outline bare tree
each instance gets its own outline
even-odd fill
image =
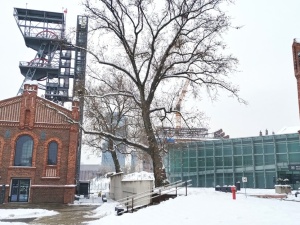
[[[92,131],[104,131],[113,135],[131,139],[137,138],[136,133],[137,125],[131,117],[138,118],[138,111],[132,98],[121,95],[112,95],[108,93],[115,93],[116,91],[126,89],[124,81],[121,76],[113,76],[105,79],[97,78],[96,81],[97,85],[95,85],[95,79],[93,84],[87,84],[85,89],[85,127],[89,127]],[[131,153],[132,149],[121,141],[116,141],[112,138],[107,137],[97,134],[92,135],[85,135],[84,144],[91,147],[99,153],[99,151],[110,154],[112,158],[114,167],[117,173],[122,171],[118,155],[122,154],[126,155]]]
[[[83,4],[90,21],[91,30],[94,34],[93,41],[99,40],[94,49],[87,50],[94,58],[93,64],[99,64],[102,77],[120,76],[131,83],[130,87],[122,87],[110,95],[126,96],[132,98],[140,111],[141,120],[146,137],[146,144],[136,142],[127,138],[120,138],[111,133],[99,131],[98,134],[143,150],[151,156],[156,186],[164,184],[166,180],[162,159],[162,152],[155,134],[154,124],[160,119],[162,121],[167,118],[167,114],[177,112],[174,108],[160,100],[165,90],[172,90],[174,86],[189,80],[196,98],[201,89],[205,88],[211,93],[216,94],[219,89],[223,89],[239,99],[238,88],[231,84],[229,80],[229,75],[235,68],[237,59],[225,52],[226,46],[222,40],[222,34],[231,28],[230,19],[221,9],[223,3],[232,2],[228,0],[117,0],[102,0],[96,1],[84,0]]]

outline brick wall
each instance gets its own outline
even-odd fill
[[[70,203],[74,200],[75,186],[76,160],[77,147],[79,130],[77,124],[69,124],[66,120],[66,116],[75,120],[79,120],[78,108],[78,104],[75,104],[72,111],[67,110],[58,105],[36,96],[37,87],[34,85],[25,85],[24,95],[9,99],[0,102],[0,185],[4,184],[8,186],[6,196],[9,195],[10,187],[12,178],[25,178],[31,180],[29,202],[41,203],[44,202]],[[20,167],[14,166],[15,149],[17,139],[22,135],[30,135],[33,140],[32,167]],[[51,141],[55,141],[58,145],[57,165],[47,165],[48,151],[48,146]],[[10,115],[13,113],[18,113],[21,115]]]

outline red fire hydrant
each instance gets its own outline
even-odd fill
[[[231,187],[232,197],[234,201],[236,198],[236,187],[234,186]]]

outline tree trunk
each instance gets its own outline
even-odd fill
[[[115,168],[115,172],[117,173],[122,172],[118,158],[117,159],[117,154],[115,150],[114,151],[114,147],[113,140],[109,139],[108,148],[111,154],[114,164]]]
[[[153,166],[153,170],[155,181],[155,187],[163,186],[167,183],[167,179],[165,171],[163,164],[163,158],[162,153],[159,148],[152,126],[152,123],[151,123],[149,110],[143,110],[143,119],[145,128],[145,132],[146,132],[149,145],[149,152],[152,160]]]

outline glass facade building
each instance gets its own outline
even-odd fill
[[[299,133],[294,134],[272,135],[244,138],[198,141],[194,142],[183,142],[169,145],[167,154],[165,160],[167,174],[170,182],[174,182],[178,180],[187,180],[191,179],[193,187],[214,187],[217,185],[232,185],[237,182],[241,182],[241,187],[254,188],[274,188],[277,179],[289,179],[288,183],[295,189],[300,188],[300,156]],[[242,177],[247,177],[247,183],[242,183]]]

